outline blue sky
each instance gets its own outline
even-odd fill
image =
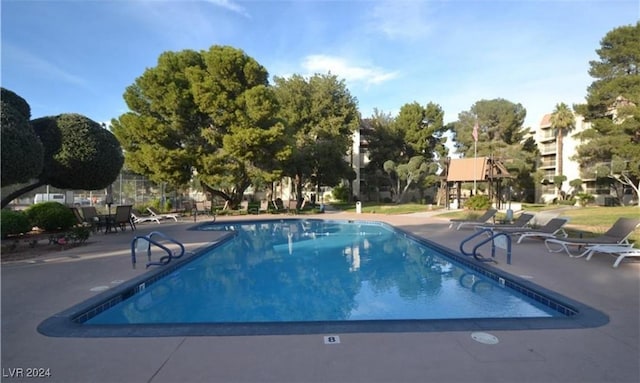
[[[640,2],[636,0],[547,0],[331,1],[299,0],[295,1],[241,0],[157,1],[116,0],[110,1],[2,0],[1,85],[19,94],[31,105],[33,118],[64,113],[79,113],[99,122],[106,122],[128,111],[121,94],[146,68],[154,67],[161,52],[187,49],[206,50],[213,45],[228,45],[241,49],[268,69],[270,76],[332,72],[345,81],[352,95],[356,97],[363,117],[371,117],[374,108],[395,115],[403,104],[416,101],[423,105],[433,101],[444,108],[446,122],[456,120],[459,112],[468,110],[477,100],[499,98],[522,104],[527,110],[526,126],[536,127],[545,113],[551,112],[557,102],[582,103],[592,79],[588,74],[589,61],[598,58],[595,52],[605,34],[618,26],[635,24],[640,16]]]

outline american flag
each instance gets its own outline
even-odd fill
[[[476,142],[478,141],[479,127],[478,123],[476,122],[474,126],[473,125],[473,130],[472,135],[474,139],[475,143]]]

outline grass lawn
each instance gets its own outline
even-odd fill
[[[634,218],[640,216],[640,207],[634,206],[600,207],[602,206],[579,207],[556,205],[523,205],[523,209],[534,213],[549,210],[562,209],[561,216],[569,218],[567,228],[570,236],[596,236],[605,232],[620,217]],[[362,203],[362,213],[395,214],[403,214],[439,210],[443,212],[437,216],[444,218],[474,218],[481,215],[485,211],[470,211],[466,210],[448,211],[440,207],[421,204],[396,204],[392,203],[386,204]],[[350,212],[356,212],[355,203],[331,203],[334,208]],[[640,229],[638,229],[629,237],[636,245],[640,245]],[[498,213],[497,219],[504,218],[505,213]]]

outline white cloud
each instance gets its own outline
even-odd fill
[[[239,14],[246,17],[250,17],[249,13],[247,12],[245,8],[238,4],[232,1],[228,0],[207,0],[208,2],[212,4],[226,9]]]
[[[431,29],[430,25],[427,23],[429,10],[427,1],[404,1],[390,0],[377,3],[368,15],[370,19],[369,24],[371,28],[380,32],[392,39],[400,39],[404,38],[415,39],[427,36]]]
[[[305,70],[311,73],[325,73],[329,72],[338,76],[348,82],[353,83],[363,83],[366,85],[377,85],[395,78],[398,76],[398,72],[389,72],[377,67],[367,67],[354,65],[342,58],[324,55],[311,55],[304,58],[302,65]]]

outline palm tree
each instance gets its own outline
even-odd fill
[[[563,174],[563,137],[575,128],[575,117],[568,105],[562,102],[556,105],[550,119],[551,127],[556,131],[557,153],[557,175],[562,176]],[[557,190],[562,189],[557,186]]]

